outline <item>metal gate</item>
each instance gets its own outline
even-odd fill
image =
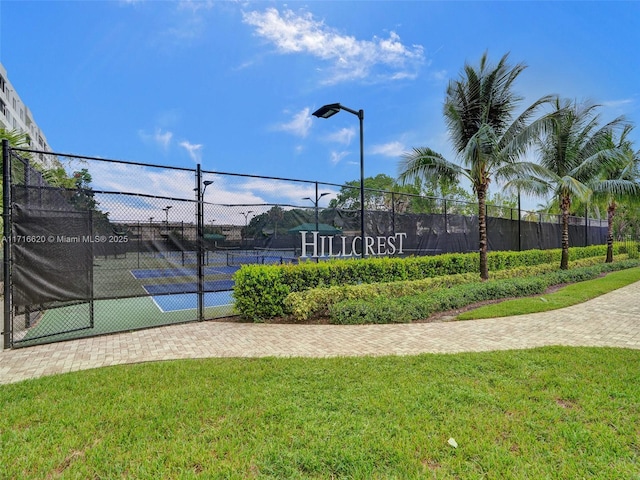
[[[91,235],[92,225],[90,213],[74,207],[74,200],[79,199],[78,192],[71,194],[63,189],[50,187],[40,172],[31,165],[28,157],[19,155],[3,143],[3,198],[5,209],[3,220],[4,226],[4,269],[5,325],[11,335],[5,335],[5,346],[18,346],[24,343],[40,343],[50,338],[63,337],[67,334],[93,328],[92,266],[93,258],[92,245],[87,242],[77,242],[70,240]],[[78,314],[64,316],[58,321],[48,323],[44,328],[40,323],[45,313],[51,308],[69,307]]]
[[[228,268],[220,255],[216,256],[205,250],[205,237],[202,222],[202,197],[205,184],[200,169],[182,169],[197,185],[192,199],[91,190],[82,177],[88,170],[77,171],[72,178],[64,177],[66,185],[54,186],[31,162],[31,157],[43,153],[11,147],[3,140],[4,316],[4,348],[27,346],[70,339],[200,320],[232,314],[231,294],[233,269]],[[180,222],[146,222],[117,219],[112,217],[131,214],[144,202],[157,208],[170,202],[175,216],[180,216]],[[125,169],[134,170],[140,164],[129,163]],[[80,162],[88,163],[87,157],[77,157]],[[145,168],[172,168],[146,165]]]

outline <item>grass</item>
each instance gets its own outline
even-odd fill
[[[580,282],[566,286],[553,293],[530,297],[507,300],[473,309],[458,315],[455,319],[464,320],[510,316],[554,310],[578,304],[625,286],[640,281],[640,268],[634,268],[609,273],[605,276],[596,279]]]
[[[0,387],[3,420],[0,427],[0,478],[93,478],[180,479],[201,478],[348,479],[478,478],[616,478],[637,479],[640,468],[640,351],[604,348],[548,347],[534,350],[403,357],[372,357],[321,359],[206,359],[119,366],[36,379]],[[459,447],[455,448],[447,442],[454,437]]]

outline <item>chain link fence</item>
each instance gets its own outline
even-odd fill
[[[115,160],[15,149],[3,148],[5,254],[3,274],[5,278],[5,348],[222,317],[233,315],[233,274],[244,264],[280,264],[368,256],[401,256],[478,251],[477,204],[400,193],[365,189],[364,239],[362,235],[360,187],[319,182],[202,170],[198,168],[179,168]],[[517,250],[533,248],[556,248],[560,246],[560,219],[506,207],[487,206],[490,250]],[[570,238],[575,247],[606,242],[606,221],[572,217]]]

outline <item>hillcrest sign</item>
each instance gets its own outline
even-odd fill
[[[322,235],[317,231],[300,231],[301,239],[301,258],[335,258],[361,256],[362,252],[363,244],[361,236],[350,237],[342,235]],[[403,254],[403,243],[407,233],[396,233],[395,235],[389,236],[379,236],[373,237],[365,236],[364,247],[364,256],[386,256],[390,255]],[[307,249],[311,250],[312,254],[308,256]]]

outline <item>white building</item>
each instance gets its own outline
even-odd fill
[[[29,145],[30,149],[49,152],[52,151],[43,132],[35,122],[32,113],[20,98],[16,90],[9,81],[6,70],[0,62],[0,127],[8,131],[18,131],[27,133]],[[35,156],[35,159],[40,161],[47,168],[51,167],[52,157],[40,154]]]

